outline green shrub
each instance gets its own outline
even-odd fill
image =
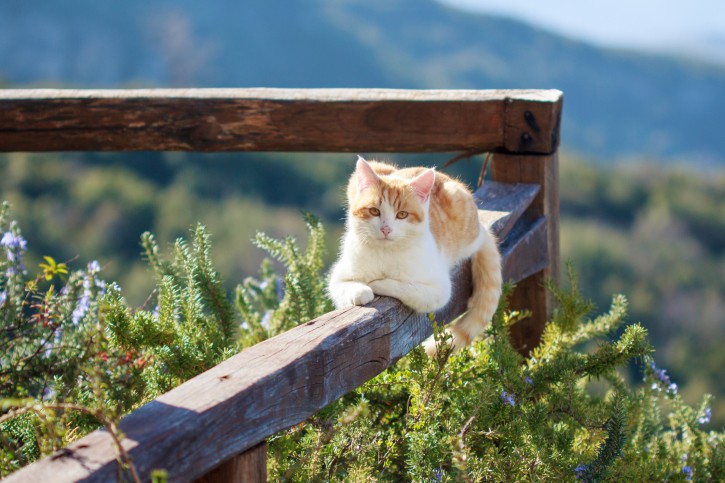
[[[541,345],[525,358],[511,348],[507,330],[527,314],[499,310],[485,337],[470,348],[452,355],[440,330],[435,330],[442,349],[433,361],[418,347],[392,367],[302,423],[270,438],[268,468],[271,478],[284,481],[380,480],[385,481],[500,481],[574,479],[586,481],[725,480],[725,437],[722,432],[707,431],[711,415],[709,395],[695,408],[685,405],[669,375],[655,364],[644,327],[626,323],[627,301],[616,295],[608,313],[589,319],[593,305],[580,296],[574,275],[567,291],[551,286],[559,307],[545,330]],[[142,236],[144,252],[156,279],[156,288],[142,308],[130,309],[119,286],[100,280],[101,266],[93,261],[80,271],[47,257],[35,276],[22,264],[26,244],[16,223],[9,220],[7,204],[0,209],[0,313],[3,326],[0,339],[0,475],[5,475],[103,425],[115,436],[121,416],[243,348],[330,310],[323,272],[324,231],[319,221],[307,214],[309,241],[303,252],[293,239],[277,240],[259,234],[255,242],[284,264],[285,276],[277,275],[270,260],[263,263],[259,279],[248,278],[238,288],[233,303],[212,263],[210,237],[201,225],[192,230],[190,241],[177,240],[169,259],[163,258],[152,234]],[[631,382],[633,372],[644,380],[640,385]],[[120,454],[129,472],[134,467]]]
[[[22,260],[27,244],[15,222],[9,220],[7,203],[0,208],[0,313],[2,328],[0,339],[0,475],[5,475],[59,448],[101,426],[116,434],[118,421],[125,414],[231,356],[240,349],[329,310],[331,306],[323,292],[322,259],[324,252],[324,229],[315,217],[305,215],[310,236],[306,251],[301,251],[291,237],[279,242],[259,233],[256,243],[284,263],[287,272],[283,279],[274,274],[268,259],[263,263],[262,282],[250,278],[238,287],[235,306],[211,260],[210,236],[201,224],[192,229],[191,240],[177,239],[169,259],[162,258],[158,244],[149,232],[141,236],[141,244],[157,285],[142,308],[132,309],[123,298],[120,286],[100,279],[101,266],[93,260],[85,269],[71,272],[68,265],[47,257],[38,274],[33,276]]]
[[[696,410],[684,404],[665,371],[655,367],[645,329],[636,324],[625,324],[626,299],[617,295],[609,312],[593,319],[586,318],[592,306],[577,293],[575,281],[567,292],[552,287],[560,305],[543,337],[542,344],[524,359],[510,345],[506,329],[523,315],[499,310],[484,339],[459,353],[431,360],[418,348],[394,366],[305,422],[271,439],[269,470],[274,481],[543,481],[580,479],[585,481],[722,480],[725,476],[725,435],[705,430],[710,418],[709,395]],[[624,368],[634,360],[645,382],[636,386],[626,382]]]

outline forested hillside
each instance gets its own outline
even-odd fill
[[[562,140],[568,148],[604,160],[614,157],[647,157],[705,165],[725,165],[725,139],[720,132],[720,112],[725,111],[725,68],[659,56],[598,48],[511,20],[453,10],[431,0],[264,0],[199,2],[191,0],[100,2],[94,0],[38,1],[6,0],[0,3],[0,77],[10,86],[95,87],[169,86],[224,87],[380,87],[409,88],[556,88],[565,92],[565,111]]]

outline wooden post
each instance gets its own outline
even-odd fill
[[[195,483],[262,483],[267,481],[267,471],[266,467],[267,447],[266,440],[256,446],[237,456],[226,461],[216,468],[195,481]]]
[[[541,217],[546,217],[548,267],[518,283],[510,301],[510,308],[515,309],[527,309],[532,311],[532,316],[511,327],[511,336],[513,345],[521,354],[527,354],[538,344],[545,325],[553,309],[553,299],[544,286],[544,282],[549,278],[558,283],[560,267],[559,242],[559,188],[558,153],[546,155],[526,155],[494,154],[492,166],[492,176],[495,181],[514,183],[536,183],[542,188],[522,218],[530,222]]]

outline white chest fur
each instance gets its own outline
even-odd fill
[[[427,235],[406,243],[391,243],[383,241],[377,241],[373,243],[360,243],[353,235],[348,233],[343,246],[343,252],[339,263],[343,272],[345,272],[344,279],[359,281],[366,284],[375,280],[386,279],[393,279],[408,283],[428,281],[432,279],[449,277],[448,268],[431,235]]]

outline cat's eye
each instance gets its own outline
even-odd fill
[[[399,219],[404,219],[408,217],[408,212],[404,211],[401,211],[397,213],[396,218]]]
[[[373,216],[380,216],[380,211],[378,208],[372,207],[370,208],[369,209],[369,213]]]

